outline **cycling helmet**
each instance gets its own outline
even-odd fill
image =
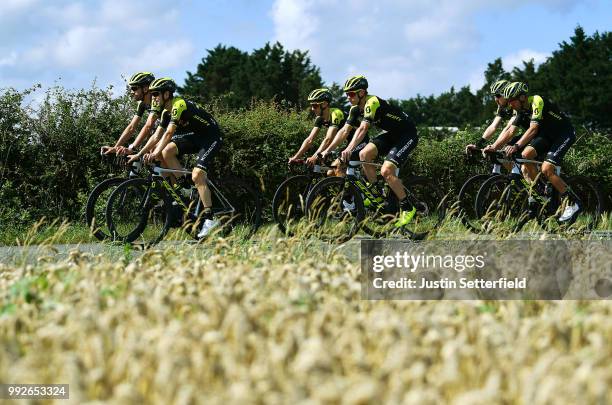
[[[130,86],[143,86],[148,85],[155,80],[155,78],[152,73],[148,72],[138,72],[131,76],[128,82],[129,87]]]
[[[528,92],[528,85],[523,82],[514,82],[507,85],[503,90],[503,97],[507,99],[517,98],[521,95],[526,95]]]
[[[171,78],[165,77],[164,78],[160,78],[153,81],[149,87],[149,91],[170,91],[171,93],[175,91],[177,87],[175,82]]]
[[[308,101],[312,103],[319,103],[324,101],[331,102],[332,96],[330,92],[327,88],[320,88],[312,91],[308,96]]]
[[[343,91],[347,92],[350,91],[354,91],[364,89],[364,90],[368,88],[368,84],[367,80],[364,76],[360,75],[358,75],[350,78],[345,82],[344,86]]]
[[[490,86],[490,93],[494,95],[499,94],[497,95],[502,95],[504,88],[511,83],[507,80],[503,79],[497,81]]]

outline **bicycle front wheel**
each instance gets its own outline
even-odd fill
[[[491,177],[491,174],[478,174],[469,178],[462,186],[458,195],[458,216],[465,227],[472,232],[479,233],[483,231],[482,227],[479,221],[475,208],[475,202],[478,191],[481,186],[487,179]]]
[[[104,240],[110,238],[111,236],[105,221],[105,212],[108,199],[113,190],[120,184],[124,182],[127,179],[116,177],[114,178],[107,179],[96,185],[89,195],[86,205],[85,215],[86,223],[92,234],[99,240]]]
[[[148,179],[138,178],[125,181],[112,192],[107,203],[106,212],[107,224],[114,240],[127,243],[141,244],[147,247],[157,243],[166,235],[170,226],[170,211],[171,203],[170,199],[162,189],[160,183]]]
[[[529,220],[528,213],[528,204],[529,190],[524,186],[520,180],[516,180],[509,176],[505,175],[497,175],[490,178],[483,183],[478,192],[476,197],[475,206],[476,215],[481,221],[483,229],[489,229],[495,225],[506,223],[511,225],[510,232],[517,232]]]
[[[276,191],[272,201],[272,213],[274,219],[282,233],[293,235],[293,231],[298,222],[304,217],[307,196],[312,186],[313,180],[310,176],[304,175],[297,175],[287,179],[280,184]]]
[[[312,222],[311,231],[323,240],[341,243],[353,238],[365,217],[365,209],[362,197],[356,186],[344,178],[338,177],[328,177],[315,184],[306,198],[306,211],[308,219]]]

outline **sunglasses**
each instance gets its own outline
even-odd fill
[[[499,98],[504,97],[500,94],[497,93],[495,94],[494,95],[495,98]]]
[[[349,97],[354,97],[358,94],[357,93],[356,91],[348,91],[350,92],[346,92],[346,95]]]
[[[150,93],[153,97],[157,97],[162,93],[158,91],[154,91]]]
[[[321,105],[321,103],[311,103],[311,105],[310,103],[311,107],[315,108],[316,107],[320,107]]]
[[[128,86],[128,87],[130,90],[135,92],[136,91],[141,88],[139,87],[141,86]]]

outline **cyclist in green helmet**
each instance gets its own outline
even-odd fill
[[[491,145],[487,146],[487,142],[491,139],[499,127],[503,120],[509,120],[498,138],[498,139],[503,137],[505,132],[510,128],[513,116],[512,109],[507,105],[507,101],[502,94],[503,90],[510,82],[506,80],[502,79],[493,83],[490,87],[490,94],[494,97],[497,107],[494,118],[490,125],[487,127],[482,136],[476,143],[467,145],[466,152],[470,149],[475,149],[475,148],[488,150],[492,149]]]
[[[579,198],[555,171],[555,167],[560,165],[564,156],[576,140],[574,129],[570,121],[559,109],[556,105],[546,98],[539,95],[529,96],[528,86],[522,82],[513,82],[504,89],[504,96],[517,115],[512,125],[527,130],[514,145],[507,146],[505,150],[509,156],[520,151],[523,158],[544,160],[540,169],[542,173],[563,198],[568,198],[570,203],[559,218],[560,223],[572,223],[583,208]],[[522,167],[524,176],[530,181],[534,181],[537,175],[537,167],[532,164],[524,164]]]
[[[131,76],[128,82],[128,86],[132,99],[137,102],[136,112],[128,125],[124,130],[114,146],[105,145],[101,147],[101,153],[106,154],[110,154],[115,153],[121,155],[127,155],[133,153],[136,148],[151,134],[158,116],[155,112],[151,110],[152,98],[149,89],[149,85],[153,82],[155,78],[153,74],[149,72],[137,72]],[[145,112],[150,111],[147,119],[133,143],[126,147],[124,146],[135,132],[137,127]]]
[[[383,130],[359,152],[360,161],[372,161],[379,155],[385,155],[385,160],[381,169],[381,175],[398,198],[400,206],[400,216],[395,226],[400,227],[407,225],[412,219],[416,212],[416,207],[412,206],[408,200],[401,180],[398,176],[398,171],[407,160],[408,156],[414,149],[418,142],[416,126],[406,113],[379,97],[368,94],[368,81],[364,76],[358,75],[350,78],[345,82],[344,90],[351,105],[355,107],[353,115],[349,114],[348,123],[358,127],[353,138],[342,154],[343,161],[349,161],[354,150],[362,141],[368,132],[372,124]],[[376,169],[369,165],[363,165],[363,171],[371,184],[376,181]],[[358,116],[362,116],[361,124],[356,124]]]
[[[319,88],[312,91],[308,96],[308,101],[315,116],[314,125],[308,136],[304,140],[300,148],[289,160],[289,164],[296,162],[312,147],[315,138],[318,134],[321,128],[327,128],[324,139],[314,154],[305,161],[310,167],[316,163],[318,154],[327,147],[345,121],[344,113],[339,109],[330,106],[332,96],[330,92],[327,88]]]
[[[138,154],[131,157],[132,161],[143,155],[147,161],[157,160],[162,161],[165,167],[172,169],[183,169],[178,158],[186,154],[197,154],[196,164],[192,172],[192,178],[202,202],[204,222],[201,230],[198,234],[198,239],[208,235],[212,229],[219,225],[219,220],[213,217],[212,208],[212,196],[207,181],[207,173],[214,157],[218,152],[222,144],[221,132],[217,122],[203,107],[196,103],[173,94],[177,87],[174,81],[169,78],[155,79],[150,88],[154,101],[163,109],[163,113],[170,113],[169,124],[163,123],[149,141]]]

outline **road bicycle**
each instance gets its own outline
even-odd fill
[[[108,198],[114,189],[126,180],[143,176],[147,173],[142,171],[143,166],[141,161],[136,161],[132,164],[128,165],[126,156],[114,155],[110,156],[102,155],[102,159],[115,168],[117,167],[126,172],[122,175],[112,177],[104,180],[96,185],[89,194],[86,204],[85,211],[85,220],[93,236],[100,240],[104,240],[111,237],[108,227],[106,226],[105,213]]]
[[[361,229],[373,237],[386,237],[393,236],[406,237],[417,240],[423,239],[433,230],[438,227],[445,215],[445,196],[432,180],[419,176],[410,176],[402,180],[408,200],[412,206],[416,208],[416,213],[408,225],[398,228],[395,225],[399,210],[399,200],[380,176],[375,184],[369,184],[361,174],[361,166],[366,164],[381,168],[382,164],[360,161],[349,161],[346,177],[330,177],[322,180],[313,187],[306,199],[306,213],[313,222],[315,231],[321,238],[338,242],[343,242],[350,239]]]
[[[327,176],[328,171],[333,170],[334,165],[317,165],[307,169],[306,174],[297,174],[290,177],[283,181],[278,187],[274,195],[272,202],[272,210],[273,218],[282,232],[288,235],[293,235],[296,226],[300,220],[304,218],[306,201],[306,197],[314,185],[319,181]],[[290,170],[294,171],[298,168],[306,167],[303,160],[299,160],[289,166]]]
[[[202,212],[203,207],[196,188],[191,181],[191,171],[167,169],[157,166],[150,166],[148,177],[130,179],[119,185],[110,195],[106,208],[107,225],[114,240],[126,243],[136,243],[147,247],[155,244],[162,240],[171,228],[179,228],[195,239],[203,223]],[[262,201],[260,193],[252,188],[248,181],[235,177],[228,177],[218,182],[212,180],[210,174],[207,181],[212,194],[212,205],[213,217],[220,221],[220,230],[226,233],[238,225],[244,226],[247,236],[252,235],[261,224]],[[185,176],[173,185],[170,181],[171,176],[178,178]],[[182,183],[183,187],[175,185]]]
[[[511,232],[519,232],[530,220],[534,219],[547,231],[554,232],[566,229],[570,224],[559,223],[557,219],[567,206],[568,201],[562,199],[559,193],[543,175],[539,174],[534,182],[530,183],[519,174],[512,174],[506,175],[500,174],[487,179],[480,188],[477,194],[474,208],[485,229],[495,226],[501,222],[509,220],[512,226]],[[586,176],[569,176],[562,172],[560,166],[556,165],[555,171],[579,198],[583,209],[576,221],[578,229],[589,231],[595,228],[605,208],[605,199],[599,186]],[[519,164],[536,164],[539,170],[543,162],[541,161],[514,157],[508,159],[502,151],[490,153],[493,160],[501,164],[512,162]]]

